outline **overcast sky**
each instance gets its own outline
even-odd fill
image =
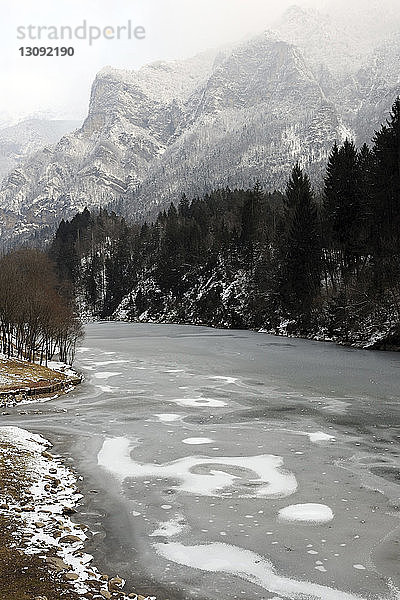
[[[96,73],[105,65],[135,69],[150,61],[190,56],[204,49],[219,46],[227,42],[239,40],[249,34],[268,28],[287,6],[294,4],[293,0],[34,0],[1,0],[1,51],[0,58],[2,91],[0,97],[0,122],[9,116],[14,118],[38,112],[64,118],[83,118],[86,114],[91,84]],[[137,41],[98,40],[91,47],[85,42],[73,42],[75,49],[75,57],[20,57],[18,48],[24,45],[32,45],[41,43],[17,40],[17,27],[31,25],[54,26],[79,26],[85,18],[90,25],[96,25],[101,27],[123,25],[130,19],[133,25],[146,27],[146,40]],[[320,6],[324,4],[325,0],[300,0],[297,4]]]

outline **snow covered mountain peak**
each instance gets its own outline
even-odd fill
[[[23,239],[47,226],[52,231],[61,218],[68,218],[86,205],[90,208],[115,203],[129,218],[148,217],[172,201],[178,201],[183,191],[190,197],[203,194],[216,187],[249,187],[258,179],[269,189],[282,188],[293,163],[299,160],[317,182],[333,141],[352,136],[358,144],[366,141],[384,118],[400,86],[397,69],[400,52],[400,39],[391,37],[374,52],[365,49],[357,36],[341,31],[333,17],[292,6],[274,29],[237,44],[180,61],[158,61],[135,71],[106,67],[97,74],[92,87],[88,116],[79,130],[65,135],[55,145],[38,152],[24,161],[4,179],[0,192],[0,228],[3,238]]]
[[[112,80],[128,85],[135,86],[149,97],[158,101],[170,102],[174,99],[187,99],[194,90],[210,73],[218,52],[215,50],[202,53],[190,59],[169,61],[157,61],[144,66],[138,71],[118,69],[108,66],[104,68],[97,74],[95,82],[103,79]]]
[[[314,68],[326,67],[336,75],[342,75],[346,73],[354,73],[361,66],[362,58],[365,53],[364,44],[356,36],[351,35],[338,25],[332,17],[327,14],[323,14],[315,9],[305,9],[293,4],[284,14],[275,26],[276,31],[281,38],[290,42],[297,46],[303,51],[306,58]]]

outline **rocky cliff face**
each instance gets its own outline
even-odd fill
[[[144,215],[151,209],[177,198],[183,190],[193,196],[220,186],[238,187],[253,185],[258,178],[269,188],[280,187],[285,179],[290,166],[297,160],[305,164],[321,162],[325,159],[334,139],[343,139],[348,131],[337,109],[326,96],[314,73],[297,48],[267,33],[237,48],[217,62],[204,87],[186,104],[183,115],[185,125],[179,135],[155,161],[139,189],[127,202],[130,210]]]
[[[31,118],[23,120],[17,124],[9,125],[6,122],[3,127],[0,121],[0,180],[11,171],[25,158],[31,154],[46,146],[55,144],[65,133],[73,131],[80,125],[78,121],[62,120],[50,120],[35,118]]]
[[[171,63],[159,62],[143,68],[138,73],[106,68],[100,72],[93,83],[88,117],[81,128],[64,136],[53,146],[47,147],[33,154],[22,164],[8,174],[3,181],[0,192],[0,225],[3,241],[11,238],[20,241],[39,232],[46,226],[53,227],[62,218],[69,217],[86,206],[95,207],[107,204],[111,201],[129,196],[145,178],[151,164],[161,155],[181,124],[183,108],[194,90],[198,88],[211,70],[213,54],[204,54],[188,61]]]
[[[53,228],[61,218],[69,217],[86,206],[91,208],[113,202],[132,218],[149,216],[171,201],[177,201],[183,192],[190,197],[220,186],[252,186],[258,178],[269,189],[282,186],[294,161],[300,161],[317,180],[333,141],[353,137],[358,144],[367,141],[385,117],[400,87],[400,79],[397,68],[400,50],[400,39],[396,35],[376,40],[376,48],[366,48],[365,40],[349,28],[342,32],[334,18],[291,8],[277,25],[275,32],[268,32],[242,44],[217,52],[210,52],[186,61],[154,63],[135,72],[106,68],[100,72],[93,83],[88,116],[81,129],[64,136],[55,145],[36,152],[8,174],[0,189],[0,227],[3,240],[22,240],[46,227]]]

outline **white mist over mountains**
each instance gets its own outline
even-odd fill
[[[42,119],[83,120],[87,112],[91,84],[97,72],[106,65],[127,69],[136,69],[155,60],[169,60],[187,58],[201,51],[222,46],[248,38],[266,29],[275,29],[282,13],[294,3],[290,0],[205,0],[200,3],[189,0],[116,0],[112,3],[86,0],[84,4],[75,0],[60,0],[56,3],[46,0],[36,3],[26,0],[16,3],[8,0],[3,4],[1,70],[4,88],[0,103],[0,127],[30,116]],[[319,11],[316,21],[318,28],[324,20],[331,31],[332,45],[324,48],[326,55],[334,53],[338,44],[345,44],[347,36],[359,40],[359,55],[400,29],[400,12],[397,0],[312,0],[297,3],[309,11]],[[122,25],[129,19],[147,29],[146,39],[141,41],[99,41],[90,48],[86,42],[75,42],[75,57],[55,58],[19,57],[18,50],[22,43],[16,37],[16,27],[27,24],[56,25],[79,25],[84,20],[97,25]],[[320,42],[326,44],[326,36]]]
[[[399,17],[391,1],[373,2],[332,3],[320,10],[291,6],[261,33],[243,35],[240,41],[229,41],[234,30],[227,20],[226,37],[213,49],[182,60],[152,61],[137,69],[126,56],[126,68],[108,56],[111,66],[101,68],[92,80],[72,88],[68,73],[60,72],[68,92],[51,81],[52,90],[43,89],[57,119],[30,119],[0,130],[0,233],[2,240],[12,244],[32,239],[41,240],[51,235],[62,218],[68,219],[86,206],[91,209],[110,205],[131,219],[150,218],[185,193],[190,199],[218,188],[248,188],[261,180],[266,190],[283,189],[293,163],[299,162],[312,177],[314,185],[319,185],[332,144],[351,137],[357,145],[370,141],[373,133],[387,117],[395,97],[400,93],[400,36],[398,32]],[[163,40],[175,46],[159,46],[159,54],[167,58],[191,52],[191,45],[185,41],[189,29],[175,42],[171,33]],[[199,15],[198,30],[204,37],[202,48],[206,47],[211,35],[200,18],[200,9],[190,4],[191,15]],[[79,76],[89,78],[87,66],[77,61],[75,67]],[[62,100],[72,114],[57,113],[57,102]],[[68,95],[73,93],[76,103],[81,102],[81,113],[72,110],[75,105]],[[163,30],[183,13],[165,18]],[[162,7],[179,7],[180,1],[166,0]],[[28,106],[33,94],[30,90],[20,97]],[[243,6],[244,2],[233,0],[231,7]],[[248,20],[243,25],[242,33],[251,27]],[[21,86],[28,86],[29,82],[19,76]],[[192,44],[200,44],[195,35]],[[259,0],[245,0],[248,5]],[[225,0],[215,3],[220,8]],[[222,12],[213,16],[222,19]]]

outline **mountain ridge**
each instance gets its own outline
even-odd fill
[[[361,67],[351,58],[347,72],[342,70],[343,55],[339,57],[340,68],[330,65],[324,55],[315,51],[336,27],[327,17],[292,8],[276,31],[268,31],[221,51],[213,50],[183,61],[159,61],[143,67],[137,72],[106,67],[97,74],[92,87],[88,115],[81,128],[62,137],[58,143],[34,154],[6,177],[0,190],[0,229],[4,239],[22,240],[45,227],[54,228],[61,218],[68,218],[86,206],[91,208],[112,203],[131,218],[147,218],[172,201],[178,201],[182,192],[191,197],[202,194],[216,187],[251,187],[256,180],[261,180],[267,189],[282,188],[290,167],[297,161],[307,168],[316,182],[333,142],[352,137],[359,145],[369,139],[370,131],[379,126],[400,88],[400,80],[395,71],[400,51],[400,37],[394,35],[370,52]],[[318,33],[316,25],[321,18],[324,26]]]

